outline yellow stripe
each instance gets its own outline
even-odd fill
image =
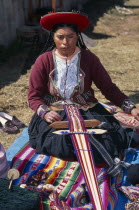
[[[60,169],[64,167],[66,161],[62,160],[60,160],[60,161],[56,167],[55,166],[58,159],[56,157],[52,157],[50,163],[49,161],[49,165],[47,165],[47,167],[43,170],[48,173],[51,171],[49,170],[53,170],[51,174],[49,176],[45,183],[46,184],[52,183],[51,182],[51,180],[55,178],[53,177],[56,177],[57,174]]]

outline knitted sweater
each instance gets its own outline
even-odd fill
[[[128,97],[123,93],[122,93],[118,87],[112,81],[109,75],[101,63],[98,57],[94,54],[88,50],[81,50],[79,61],[79,66],[78,68],[79,72],[78,85],[74,89],[71,99],[75,104],[80,104],[82,108],[87,109],[91,104],[99,102],[97,101],[99,100],[95,97],[93,88],[91,87],[93,82],[96,86],[107,99],[115,105],[121,107],[122,103]],[[32,69],[30,77],[29,89],[28,98],[29,106],[36,112],[39,106],[43,104],[50,105],[54,103],[62,100],[56,87],[54,77],[56,71],[53,56],[53,51],[49,51],[39,56],[36,61]]]

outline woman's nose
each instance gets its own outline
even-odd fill
[[[64,38],[63,41],[64,44],[68,43],[67,42],[67,38]]]

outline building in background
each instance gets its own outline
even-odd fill
[[[0,3],[0,32],[1,30],[0,37],[0,45],[7,46],[13,42],[17,37],[17,30],[18,32],[21,27],[23,27],[25,31],[27,29],[33,27],[33,30],[35,26],[39,25],[39,20],[41,16],[42,15],[46,14],[50,11],[71,11],[73,10],[84,11],[84,5],[90,0],[1,0]]]

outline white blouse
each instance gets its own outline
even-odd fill
[[[55,55],[56,61],[56,65],[57,73],[55,77],[56,85],[59,91],[59,93],[62,97],[62,98],[66,99],[70,99],[71,96],[75,87],[78,83],[78,68],[79,52],[81,51],[79,51],[69,60],[64,58],[64,59],[60,57],[56,54]]]

